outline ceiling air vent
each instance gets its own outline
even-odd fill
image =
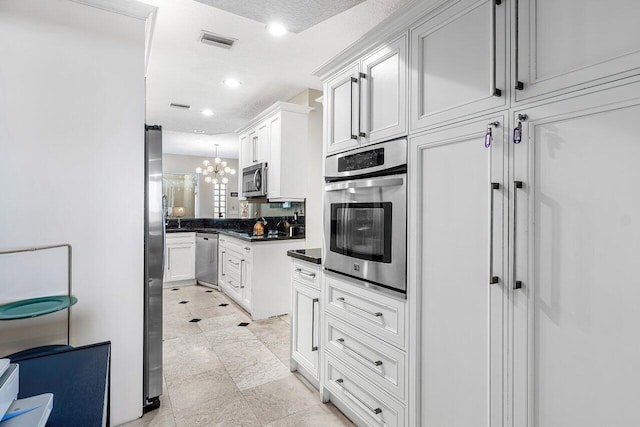
[[[170,107],[187,110],[189,110],[191,107],[192,106],[184,104],[176,103],[170,103]]]
[[[214,33],[208,32],[203,30],[200,37],[200,41],[203,43],[209,44],[223,48],[230,49],[238,39],[229,38]]]

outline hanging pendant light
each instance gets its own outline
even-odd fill
[[[205,178],[205,182],[209,183],[217,184],[221,183],[226,184],[230,181],[224,174],[236,175],[236,169],[229,167],[227,162],[222,160],[218,155],[218,144],[215,144],[216,150],[213,162],[207,159],[203,161],[203,167],[197,167],[195,170],[196,174],[202,174]]]

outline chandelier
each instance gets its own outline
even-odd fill
[[[197,174],[201,174],[205,176],[204,182],[216,184],[220,183],[227,184],[229,180],[224,174],[236,175],[236,170],[228,166],[227,162],[218,157],[218,144],[215,144],[216,149],[215,158],[212,162],[207,159],[203,161],[203,167],[197,167],[195,170]]]

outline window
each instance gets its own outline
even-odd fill
[[[215,217],[223,218],[226,217],[226,184],[222,183],[217,183],[219,184],[214,184],[214,213]]]

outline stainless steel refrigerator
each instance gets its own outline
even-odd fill
[[[159,397],[162,393],[162,298],[164,263],[164,244],[165,238],[164,216],[162,198],[162,181],[163,177],[162,160],[162,127],[145,125],[145,259],[144,266],[145,270],[144,285],[144,394],[143,407],[145,412],[159,407],[160,403]]]

